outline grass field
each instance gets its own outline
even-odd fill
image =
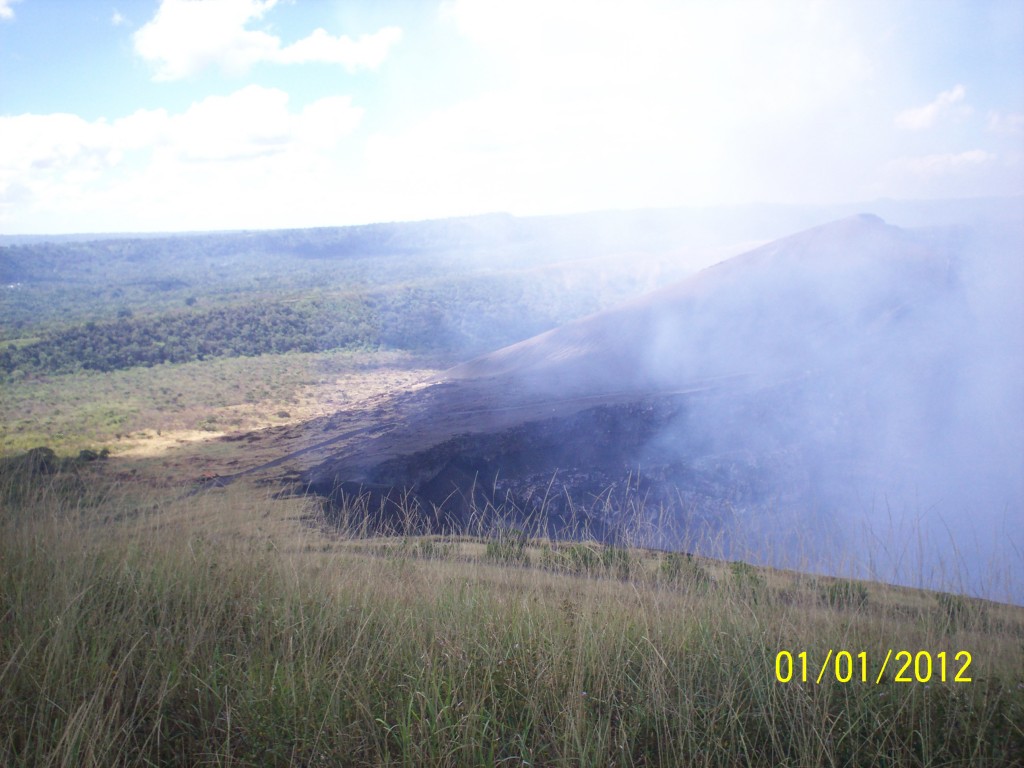
[[[41,474],[6,464],[0,503],[0,765],[13,766],[221,765],[592,766],[604,765],[995,766],[1024,765],[1024,609],[955,596],[755,568],[744,564],[579,543],[561,545],[504,534],[491,539],[363,538],[327,527],[311,499],[273,500],[270,489],[247,483],[192,495],[187,487],[125,481],[114,459]],[[894,656],[879,676],[887,652],[913,654],[908,666]],[[801,652],[806,652],[808,681],[801,681]]]
[[[108,448],[114,453],[154,454],[175,445],[217,435],[290,423],[328,413],[367,396],[412,383],[452,363],[447,359],[396,351],[340,351],[239,357],[110,372],[84,372],[5,383],[0,390],[0,455],[10,455],[43,445],[69,455],[84,449]]]

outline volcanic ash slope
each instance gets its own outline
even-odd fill
[[[838,540],[862,540],[901,515],[938,520],[948,536],[956,537],[964,517],[1006,509],[1021,500],[1020,435],[1023,396],[1019,310],[1021,232],[907,231],[862,214],[793,235],[743,254],[618,308],[580,320],[454,367],[429,387],[397,398],[389,430],[349,445],[307,473],[306,482],[323,493],[369,491],[383,498],[400,490],[445,523],[458,527],[478,495],[531,511],[543,500],[546,513],[584,515],[598,535],[614,536],[624,523],[614,498],[642,499],[649,530],[650,544],[677,545],[716,533],[730,546],[791,551],[798,536],[803,557],[818,558]],[[974,485],[974,497],[964,498],[964,483]]]

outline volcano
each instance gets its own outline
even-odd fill
[[[789,535],[808,530],[842,532],[854,515],[868,516],[883,495],[891,513],[898,499],[950,498],[949,489],[968,475],[1018,499],[1019,466],[988,457],[993,428],[1005,438],[1001,450],[1017,451],[1018,406],[1012,406],[1007,425],[993,424],[988,406],[975,409],[976,382],[983,375],[1002,383],[995,399],[1004,406],[1022,392],[1019,363],[990,371],[992,361],[1019,361],[1019,333],[1005,341],[978,338],[1004,321],[984,324],[992,303],[974,293],[979,240],[955,232],[905,230],[866,213],[802,232],[752,250],[615,309],[585,318],[456,366],[437,379],[381,405],[374,426],[361,431],[301,477],[305,487],[344,506],[344,499],[363,498],[375,524],[408,525],[410,504],[422,529],[457,533],[489,510],[515,510],[516,524],[542,527],[552,535],[640,540],[652,546],[685,547],[717,535],[731,542],[787,544]],[[989,240],[988,250],[1010,255],[1014,248]]]

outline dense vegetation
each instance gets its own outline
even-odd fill
[[[68,373],[79,369],[108,371],[167,363],[178,363],[224,356],[247,356],[296,350],[309,352],[373,343],[376,335],[362,320],[358,303],[336,302],[329,312],[321,303],[310,302],[302,306],[268,302],[259,304],[189,313],[181,312],[153,317],[136,318],[125,317],[112,322],[90,322],[51,334],[45,339],[21,346],[13,346],[0,352],[0,369],[7,373]]]
[[[652,288],[652,276],[636,270],[635,263],[606,264],[600,258],[616,245],[593,240],[566,244],[502,216],[466,220],[314,230],[32,243],[0,247],[0,279],[4,295],[3,322],[0,326],[0,377],[64,374],[78,370],[106,371],[224,357],[347,349],[388,348],[415,351],[447,351],[469,356],[511,343]]]
[[[485,543],[471,540],[328,538],[297,520],[316,513],[306,500],[272,501],[242,486],[199,496],[106,482],[96,461],[71,473],[48,471],[29,485],[8,472],[0,489],[5,512],[0,522],[0,763],[8,766],[231,765],[243,766],[686,765],[900,766],[1019,765],[1024,751],[1024,682],[1021,678],[1021,609],[944,595],[762,571],[752,567],[640,551],[497,537]],[[893,669],[879,682],[776,682],[777,652],[804,652],[818,666],[830,649],[866,650],[874,666],[893,648],[972,653],[971,682],[896,683]]]
[[[266,300],[206,310],[195,308],[137,317],[127,313],[112,321],[86,323],[44,333],[42,337],[0,349],[0,373],[8,375],[60,374],[83,370],[110,371],[135,367],[227,357],[381,347],[424,352],[458,350],[469,356],[533,335],[594,307],[584,299],[566,294],[552,306],[523,315],[523,309],[537,303],[526,298],[524,280],[512,278],[490,284],[453,278],[446,283],[396,287],[362,294],[347,294],[281,301]]]

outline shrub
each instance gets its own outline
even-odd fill
[[[621,578],[628,578],[631,572],[632,564],[630,553],[628,549],[622,547],[608,546],[601,551],[601,563],[603,568]]]
[[[23,455],[12,460],[10,465],[15,471],[31,477],[54,474],[60,467],[60,462],[55,452],[50,447],[38,447],[29,450]]]
[[[452,544],[434,541],[430,539],[425,539],[418,542],[414,547],[413,552],[415,556],[424,559],[447,559],[451,556],[452,548]]]
[[[832,582],[823,591],[823,597],[827,605],[838,608],[852,608],[864,606],[868,601],[868,589],[863,583],[843,579]]]
[[[703,587],[710,583],[711,578],[706,569],[693,560],[693,556],[689,553],[682,554],[673,552],[665,554],[660,562],[658,575],[660,580],[672,583]]]
[[[960,595],[949,593],[939,593],[936,598],[940,608],[946,631],[951,633],[968,627],[977,628],[988,628],[988,615],[983,606]]]
[[[525,535],[520,531],[512,529],[501,531],[497,538],[489,540],[486,545],[485,559],[492,562],[503,564],[529,564],[529,556],[525,549]]]
[[[763,586],[764,582],[763,578],[754,567],[749,564],[742,561],[734,561],[730,563],[730,570],[734,583],[742,589],[754,590]]]

